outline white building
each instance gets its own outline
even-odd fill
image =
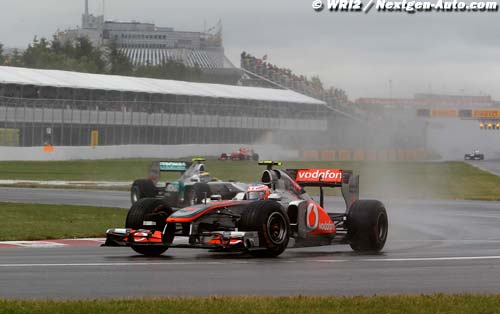
[[[234,67],[227,59],[224,54],[222,35],[222,25],[220,21],[216,26],[205,32],[198,32],[178,31],[170,27],[159,27],[152,23],[130,22],[106,21],[102,15],[96,16],[89,14],[88,0],[85,0],[85,11],[83,15],[81,28],[65,30],[57,35],[62,40],[75,40],[80,37],[87,37],[94,45],[99,47],[108,45],[112,42],[116,43],[118,47],[131,61],[135,65],[157,65],[172,59],[181,62],[188,66],[193,67],[197,66],[203,69],[233,68]]]

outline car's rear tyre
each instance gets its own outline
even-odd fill
[[[259,159],[259,154],[255,153],[252,155],[252,160],[254,161],[258,161]]]
[[[387,239],[388,231],[388,217],[385,207],[380,201],[374,200],[359,200],[352,205],[349,210],[347,219],[349,244],[354,251],[377,252],[382,250]]]
[[[242,213],[239,224],[239,230],[244,231],[258,231],[259,235],[259,244],[262,249],[249,251],[250,254],[257,257],[277,257],[285,250],[288,244],[290,235],[290,223],[288,217],[280,204],[274,201],[265,200],[267,201],[258,201],[250,204],[246,210]]]
[[[144,198],[139,200],[130,208],[126,218],[125,227],[136,230],[141,229],[151,229],[152,226],[144,226],[144,219],[155,221],[157,226],[154,226],[154,230],[158,230],[163,231],[166,223],[166,218],[172,214],[172,209],[165,201],[154,198]],[[163,242],[167,244],[163,246],[133,245],[131,247],[135,252],[148,256],[156,256],[160,255],[166,251],[173,240],[173,233],[167,233],[164,236]]]
[[[138,179],[133,182],[131,189],[131,203],[134,204],[139,200],[143,198],[152,198],[156,196],[156,187],[153,181],[148,179]]]

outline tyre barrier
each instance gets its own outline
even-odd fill
[[[338,153],[339,160],[352,160],[353,156],[352,151],[347,149],[342,149],[340,150],[339,151],[339,155]]]
[[[328,161],[333,160],[337,160],[336,151],[334,150],[325,150],[320,152],[321,160],[326,160]]]
[[[312,161],[316,161],[320,160],[320,156],[319,151],[313,150],[305,150],[307,151],[303,151],[301,155],[304,160]]]
[[[408,149],[381,149],[377,150],[373,149],[343,149],[331,150],[303,150],[300,155],[303,160],[310,161],[418,161],[427,160],[431,154],[426,150],[422,148]]]

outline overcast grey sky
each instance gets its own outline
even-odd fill
[[[289,68],[300,74],[320,76],[326,85],[331,85],[345,89],[351,98],[375,96],[380,97],[389,96],[389,80],[393,80],[393,96],[398,97],[411,97],[416,92],[427,92],[457,94],[489,94],[500,100],[500,13],[380,13],[373,10],[367,15],[360,13],[334,13],[327,11],[317,13],[311,9],[311,0],[105,0],[105,16],[107,20],[113,20],[153,22],[160,26],[170,26],[180,30],[202,31],[205,20],[209,26],[215,24],[219,18],[223,20],[226,54],[235,64],[239,64],[239,55],[243,50],[258,56],[268,55],[270,63]],[[79,26],[85,0],[0,0],[0,40],[6,47],[25,47],[35,35],[49,37],[58,29]],[[102,0],[89,0],[93,14],[102,12]]]

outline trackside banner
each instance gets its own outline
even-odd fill
[[[327,183],[342,183],[342,169],[301,169],[297,171],[295,181],[299,183],[303,182],[306,183],[326,182]]]

